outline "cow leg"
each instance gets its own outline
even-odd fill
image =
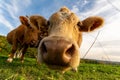
[[[22,55],[22,47],[17,54],[16,56],[18,57],[16,58],[20,58]]]
[[[12,62],[14,57],[14,55],[17,49],[17,44],[14,44],[12,47],[11,53],[9,55],[9,59],[8,57],[7,62]]]
[[[28,46],[24,46],[21,50],[21,52],[22,54],[20,59],[23,64],[24,61],[24,54],[26,53]]]
[[[14,56],[14,57],[19,58],[21,57],[22,53],[22,51],[23,47],[21,45],[18,50]]]

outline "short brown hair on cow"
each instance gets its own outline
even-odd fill
[[[42,34],[44,33],[48,33],[46,32],[47,30],[47,21],[44,17],[37,15],[33,15],[29,17],[27,16],[28,17],[24,16],[20,16],[19,19],[21,23],[21,25],[20,25],[15,29],[11,31],[7,34],[7,41],[12,45],[12,49],[9,55],[9,58],[7,60],[8,62],[12,62],[13,58],[14,57],[16,52],[17,52],[17,48],[18,50],[18,52],[22,54],[21,56],[21,60],[23,63],[24,55],[28,47],[37,47],[41,39],[45,36],[47,36],[47,34]],[[42,29],[43,29],[45,28],[45,29],[43,32]]]
[[[78,66],[79,66],[80,60],[80,54],[79,50],[82,40],[82,32],[87,32],[94,31],[96,29],[101,27],[104,21],[101,17],[96,16],[90,17],[82,21],[80,21],[77,15],[69,10],[67,7],[62,7],[60,10],[51,15],[51,16],[48,21],[49,22],[48,31],[48,36],[43,39],[42,40],[39,45],[38,50],[38,54],[37,59],[39,63],[45,62],[50,68],[55,69],[62,70],[62,72],[64,72],[70,69],[72,69],[76,71]]]

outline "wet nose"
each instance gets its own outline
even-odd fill
[[[59,40],[55,39],[51,39],[49,40],[50,39],[43,41],[40,47],[42,55],[43,55],[43,58],[45,61],[46,62],[49,64],[58,65],[67,65],[65,64],[69,63],[70,60],[75,50],[75,49],[74,45],[70,42],[66,40],[62,39],[57,39]]]

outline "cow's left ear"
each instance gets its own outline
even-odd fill
[[[85,32],[89,32],[99,28],[102,27],[102,26],[104,22],[103,18],[96,16],[92,17],[89,17],[81,22],[77,22],[79,23],[77,24],[79,28],[80,31]]]
[[[27,17],[21,16],[19,17],[21,24],[28,26],[29,26],[29,22]]]

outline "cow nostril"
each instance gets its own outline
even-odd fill
[[[73,44],[65,51],[67,52],[65,52],[68,57],[72,57],[72,55],[73,55],[75,50],[75,46]]]

